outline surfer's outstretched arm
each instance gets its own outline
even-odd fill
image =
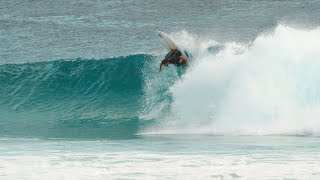
[[[162,62],[160,64],[159,74],[162,70],[162,66],[165,65],[163,66],[168,66],[170,64],[170,60],[166,59],[162,60]]]
[[[189,63],[188,58],[187,60],[184,56],[180,56],[180,60],[181,58],[186,64],[187,65],[189,66]]]
[[[163,64],[161,61],[160,66],[159,73],[161,73]]]

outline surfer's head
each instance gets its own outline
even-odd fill
[[[164,66],[168,66],[170,64],[170,60],[168,59],[164,59],[163,61],[162,59],[162,63]]]

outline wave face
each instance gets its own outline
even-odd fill
[[[129,136],[137,133],[139,127],[138,114],[141,107],[141,101],[143,94],[143,70],[148,63],[155,58],[149,55],[133,55],[126,57],[122,57],[94,60],[77,59],[75,60],[58,60],[54,61],[22,64],[5,64],[0,66],[0,135],[13,136],[67,137],[90,137]]]
[[[59,60],[44,62],[0,65],[0,136],[31,137],[47,137],[54,138],[67,137],[84,138],[99,137],[128,138],[138,134],[221,134],[244,135],[320,135],[320,123],[318,119],[320,115],[320,29],[300,30],[280,25],[273,31],[259,36],[251,44],[221,43],[209,38],[202,39],[184,31],[171,34],[178,43],[193,55],[192,66],[179,78],[176,68],[171,66],[159,74],[158,70],[159,62],[164,55],[157,56],[142,54],[96,60],[92,59]]]
[[[234,43],[225,43],[222,48],[215,53],[201,53],[196,57],[193,65],[182,79],[176,81],[168,90],[172,95],[172,100],[170,104],[170,110],[166,113],[150,114],[162,119],[160,123],[146,129],[141,133],[161,134],[165,133],[174,134],[178,133],[209,134],[254,135],[320,135],[320,129],[320,50],[320,29],[300,30],[280,25],[274,31],[258,36],[252,43],[245,45]]]

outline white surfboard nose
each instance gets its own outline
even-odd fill
[[[169,35],[165,34],[165,33],[158,30],[157,31],[160,38],[163,43],[163,44],[166,48],[167,49],[169,50],[176,49],[176,45],[175,43]]]

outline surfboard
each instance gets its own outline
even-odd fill
[[[190,60],[190,54],[185,50],[179,47],[170,36],[163,32],[157,30],[158,36],[159,36],[161,41],[166,49],[170,51],[170,50],[177,49],[181,52],[182,56],[183,56],[189,60]]]

